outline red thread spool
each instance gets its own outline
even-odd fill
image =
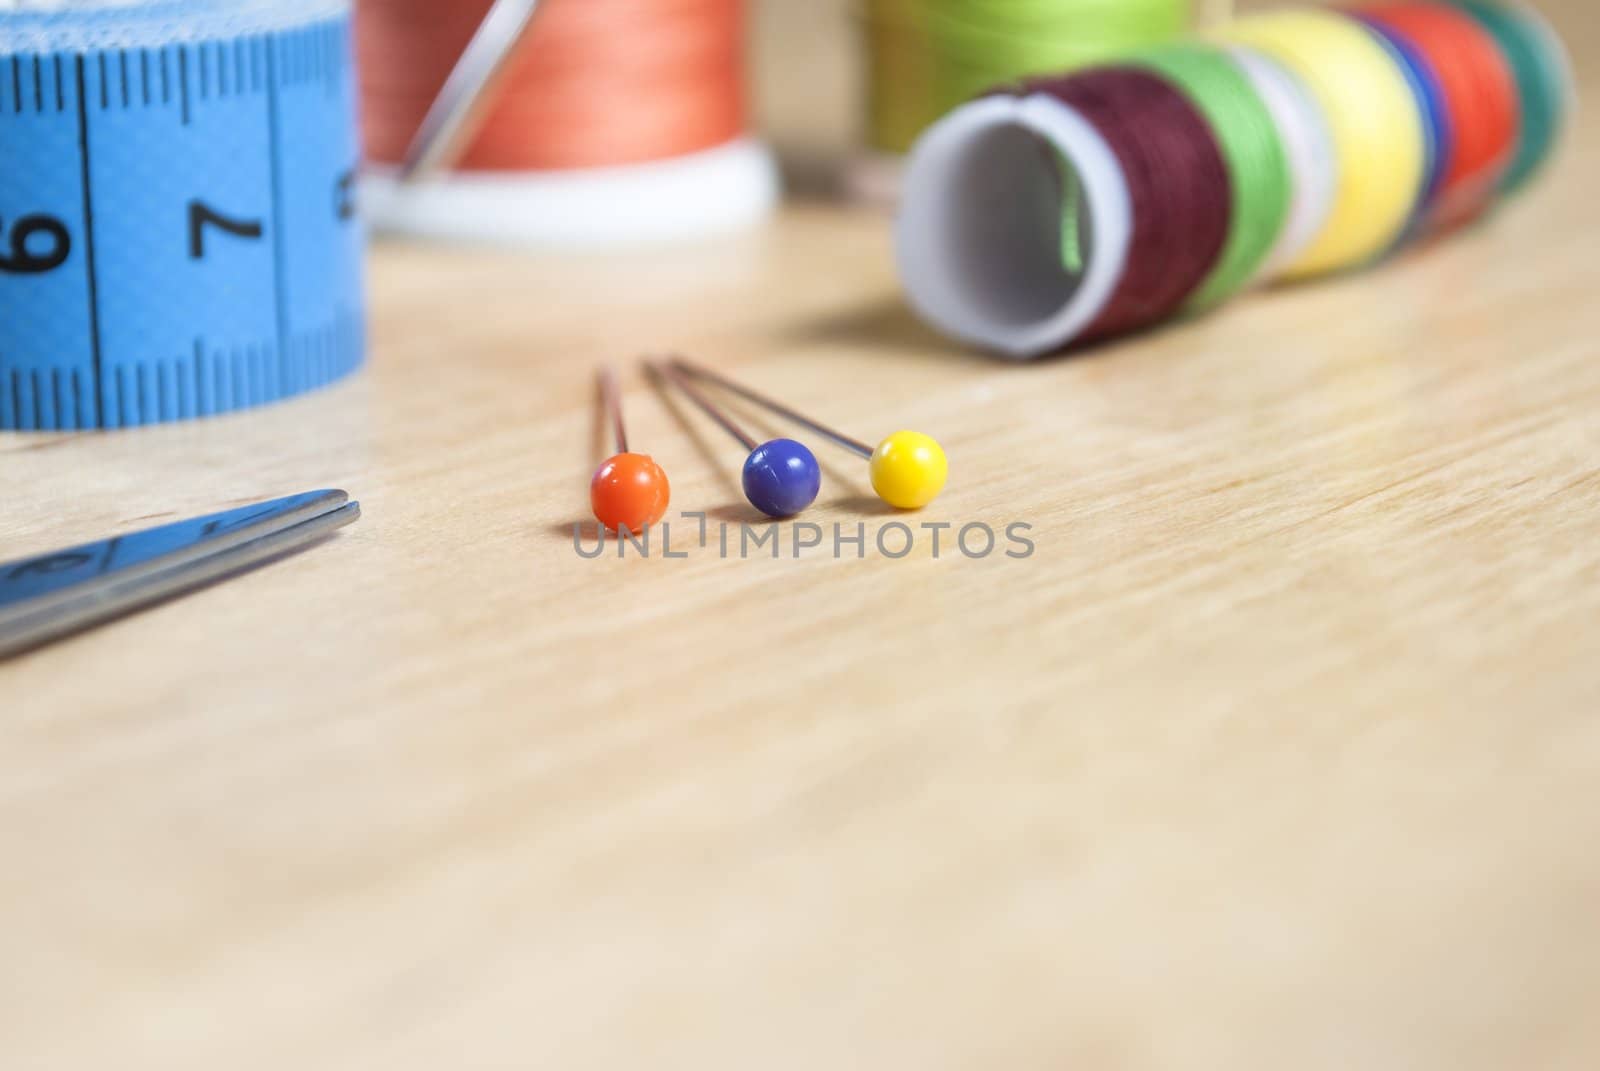
[[[743,3],[739,0],[545,0],[458,167],[468,171],[540,171],[633,164],[679,157],[736,140],[745,126]],[[380,163],[398,163],[493,0],[358,0],[356,23],[368,155]]]
[[[1480,24],[1455,7],[1435,2],[1375,3],[1358,8],[1358,12],[1408,42],[1434,70],[1452,120],[1453,152],[1447,163],[1438,202],[1429,221],[1434,226],[1456,225],[1481,213],[1491,202],[1501,177],[1513,158],[1519,135],[1520,116],[1515,75],[1494,39]]]
[[[1232,216],[1231,183],[1218,143],[1206,119],[1178,89],[1156,74],[1128,67],[1107,67],[1062,78],[1030,81],[1026,89],[1051,95],[1075,109],[1096,128],[1120,163],[1129,190],[1133,225],[1127,265],[1105,308],[1082,336],[1086,339],[1103,338],[1147,326],[1173,315],[1203,282],[1224,248]]]
[[[403,180],[392,166],[407,158],[412,141],[486,15],[493,0],[357,0],[356,15],[368,157],[374,164],[362,191],[368,214],[378,229],[416,236],[542,248],[603,248],[685,240],[743,228],[765,217],[778,200],[776,164],[764,145],[745,135],[744,0],[542,0],[519,44],[490,88],[459,158],[448,167]]]

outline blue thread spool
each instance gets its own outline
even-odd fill
[[[1425,218],[1436,200],[1454,150],[1454,134],[1442,84],[1428,59],[1414,46],[1381,22],[1360,12],[1352,16],[1387,47],[1415,95],[1423,122],[1427,156],[1423,187],[1419,194],[1417,208],[1403,241],[1410,237]]]

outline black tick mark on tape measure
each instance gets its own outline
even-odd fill
[[[100,332],[98,301],[98,289],[94,245],[93,210],[91,187],[90,146],[84,59],[81,55],[76,58],[75,67],[79,120],[80,175],[85,233],[87,288],[96,424],[103,427],[105,422],[102,371],[103,359]]]
[[[284,395],[291,393],[286,267],[284,242],[285,228],[281,223],[284,218],[283,204],[282,155],[280,141],[279,86],[273,41],[267,40],[264,53],[267,88],[269,168],[272,213],[274,224],[273,242],[274,266],[275,340],[279,369],[278,391]]]
[[[191,109],[189,89],[188,66],[188,54],[186,46],[179,46],[178,52],[179,60],[179,79],[181,110],[181,123],[186,126],[190,124],[191,118]]]
[[[195,394],[195,414],[200,415],[210,415],[211,408],[208,402],[205,387],[204,371],[205,359],[205,347],[202,339],[196,338],[194,342],[194,358],[193,362]]]

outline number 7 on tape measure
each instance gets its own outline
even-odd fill
[[[76,51],[0,54],[0,431],[111,428],[212,415],[285,397],[328,383],[359,365],[364,347],[361,229],[349,197],[358,156],[348,16],[274,32],[226,39]]]

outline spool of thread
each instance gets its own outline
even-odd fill
[[[1520,120],[1516,152],[1501,183],[1499,192],[1514,192],[1528,183],[1542,168],[1553,151],[1574,104],[1575,88],[1570,61],[1555,31],[1531,8],[1521,4],[1490,3],[1485,0],[1450,0],[1457,7],[1479,22],[1493,37],[1512,69],[1518,95]]]
[[[1145,46],[1174,39],[1190,27],[1194,0],[865,0],[860,12],[865,51],[868,60],[865,149],[850,162],[845,175],[847,189],[860,200],[892,204],[899,196],[903,157],[920,134],[942,116],[973,97],[1032,76],[1056,75]]]
[[[1137,56],[1135,61],[1159,74],[1185,94],[1206,119],[1212,138],[1221,149],[1227,168],[1230,197],[1228,238],[1209,273],[1187,305],[1191,311],[1202,311],[1227,299],[1255,279],[1283,229],[1291,202],[1290,172],[1286,152],[1269,109],[1238,62],[1219,48],[1207,44],[1189,43],[1167,46]]]
[[[1293,279],[1361,266],[1387,250],[1403,235],[1422,193],[1426,175],[1426,132],[1415,94],[1400,63],[1375,35],[1352,19],[1330,11],[1304,9],[1243,18],[1218,32],[1221,39],[1249,45],[1272,56],[1300,78],[1316,99],[1333,135],[1338,177],[1333,207],[1320,233],[1285,274]]]
[[[1371,31],[1382,44],[1390,49],[1398,67],[1412,90],[1422,122],[1423,142],[1423,180],[1409,227],[1419,226],[1431,210],[1442,185],[1446,163],[1455,154],[1453,120],[1447,109],[1444,89],[1434,67],[1407,35],[1393,31],[1381,17],[1369,17],[1356,10],[1347,11]]]
[[[927,126],[958,105],[996,86],[1030,76],[1063,72],[1180,35],[1190,26],[1190,0],[916,0],[868,0],[863,17],[870,61],[868,142],[875,150],[903,154]]]
[[[1354,10],[1367,21],[1412,49],[1418,64],[1427,67],[1439,89],[1445,122],[1450,130],[1449,144],[1438,168],[1433,204],[1425,207],[1424,227],[1449,225],[1471,218],[1486,208],[1511,163],[1520,127],[1517,84],[1508,59],[1482,24],[1459,9],[1442,2],[1403,2],[1364,5]]]
[[[1013,358],[1037,357],[1106,326],[1100,316],[1120,288],[1134,238],[1134,205],[1129,178],[1113,146],[1090,117],[1052,93],[1035,92],[984,98],[958,109],[932,127],[919,141],[911,157],[896,229],[897,262],[910,303],[929,323],[958,339]],[[1069,266],[1062,250],[1063,174],[1069,168],[1078,193],[1075,199],[1082,264]],[[1175,93],[1167,98],[1187,107]],[[1220,228],[1213,237],[1220,249]],[[1222,167],[1218,152],[1214,172]]]
[[[957,110],[930,130],[917,147],[897,229],[898,257],[909,296],[925,318],[958,338],[1017,357],[1032,356],[1059,346],[1064,339],[1097,339],[1144,327],[1171,315],[1197,292],[1227,242],[1231,193],[1226,161],[1202,114],[1178,88],[1150,70],[1118,65],[1025,85],[1015,94],[994,96]],[[1063,194],[1069,181],[1079,193],[1067,199],[1078,214],[1079,267],[1060,243]]]
[[[1278,238],[1253,282],[1276,277],[1300,256],[1322,229],[1331,210],[1336,189],[1337,169],[1332,138],[1324,115],[1299,79],[1270,57],[1244,46],[1228,46],[1229,55],[1245,74],[1271,116],[1290,171],[1290,198],[1286,217]]]
[[[1167,46],[1057,78],[1039,78],[960,107],[930,128],[912,151],[897,234],[897,253],[909,300],[925,319],[953,336],[1009,356],[1030,357],[1201,310],[1256,280],[1308,275],[1363,265],[1417,233],[1480,207],[1512,154],[1530,174],[1546,159],[1570,102],[1570,69],[1547,27],[1518,9],[1496,7],[1493,17],[1470,15],[1484,0],[1373,2],[1352,13],[1316,10],[1247,18],[1208,35],[1217,45]],[[1534,133],[1515,134],[1531,118]]]
[[[1108,143],[1127,183],[1132,217],[1132,236],[1122,278],[1084,334],[1087,339],[1107,337],[1157,323],[1197,296],[1214,271],[1228,243],[1232,187],[1225,153],[1195,102],[1172,82],[1138,66],[1103,67],[1074,77],[1033,82],[1027,89],[1054,98],[1087,120]],[[1166,181],[1175,172],[1187,176],[1183,184]]]
[[[403,233],[527,245],[606,245],[648,243],[737,229],[765,216],[777,200],[776,170],[768,150],[746,134],[744,0],[544,0],[484,108],[481,124],[450,171],[436,178],[401,183],[394,172],[447,79],[490,8],[491,0],[357,0],[357,27],[367,148],[372,162],[368,207],[378,227]]]

